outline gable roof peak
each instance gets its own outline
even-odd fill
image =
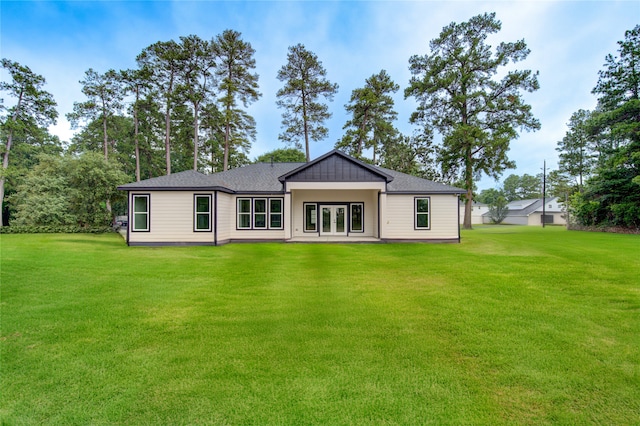
[[[284,182],[291,177],[307,170],[309,170],[319,164],[329,160],[332,157],[338,157],[354,165],[359,168],[363,169],[383,180],[390,183],[394,178],[391,174],[386,173],[379,168],[351,156],[338,149],[334,149],[319,157],[294,169],[278,178],[280,182]]]

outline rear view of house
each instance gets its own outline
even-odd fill
[[[177,244],[216,245],[241,241],[336,242],[420,241],[445,242],[458,242],[460,238],[458,220],[458,199],[463,190],[365,163],[338,151],[334,150],[308,163],[260,163],[209,175],[193,171],[187,171],[124,185],[118,188],[128,192],[129,211],[127,241],[128,245],[168,245]]]

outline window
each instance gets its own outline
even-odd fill
[[[364,232],[363,221],[363,203],[356,203],[350,205],[350,210],[351,232]]]
[[[415,197],[415,229],[424,229],[426,230],[430,228],[430,219],[429,210],[430,198],[419,198]]]
[[[265,229],[267,226],[267,220],[266,222],[267,214],[267,199],[254,199],[254,229]]]
[[[553,224],[554,222],[554,215],[541,215],[541,222],[544,224]]]
[[[133,195],[132,199],[133,209],[133,222],[132,231],[139,232],[149,232],[149,194],[143,195]]]
[[[196,232],[200,231],[201,232],[212,231],[211,222],[211,195],[194,195],[194,229]]]
[[[283,229],[283,198],[237,198],[237,229]]]
[[[307,232],[317,232],[317,204],[304,204],[304,216],[305,214],[304,231]]]
[[[282,216],[282,205],[283,199],[269,199],[269,228],[274,229],[282,229],[283,225]]]
[[[251,199],[239,198],[237,201],[237,216],[238,214],[237,225],[238,229],[251,229],[251,221],[252,213],[251,204]]]

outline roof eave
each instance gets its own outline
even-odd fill
[[[194,187],[194,186],[169,187],[163,186],[143,187],[139,186],[133,187],[127,187],[126,185],[117,187],[118,190],[125,191],[216,191],[228,193],[232,194],[236,192],[228,188],[217,186]]]

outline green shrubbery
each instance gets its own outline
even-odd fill
[[[111,225],[113,217],[107,203],[113,204],[123,197],[124,193],[117,191],[117,186],[128,181],[127,175],[123,173],[117,163],[105,161],[100,154],[90,152],[77,157],[73,156],[59,156],[41,155],[38,163],[26,176],[11,199],[15,212],[10,222],[11,227],[17,227],[23,229],[102,229]],[[39,231],[43,232],[70,232],[68,231]]]
[[[107,226],[99,226],[85,227],[74,225],[16,225],[12,226],[0,227],[0,234],[24,234],[47,233],[105,233],[114,232],[114,228]]]

